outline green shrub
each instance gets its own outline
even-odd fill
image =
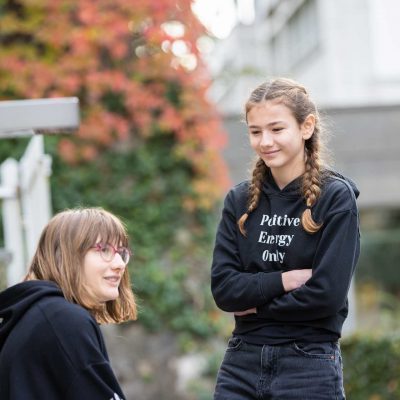
[[[400,336],[392,337],[373,338],[368,336],[360,336],[356,335],[341,342],[344,368],[344,381],[347,398],[351,400],[396,400],[400,399]]]
[[[71,166],[63,161],[57,151],[58,137],[45,137],[46,152],[52,156],[51,192],[54,213],[67,208],[79,206],[101,206],[121,217],[126,224],[131,240],[134,256],[129,265],[134,289],[139,303],[139,322],[152,331],[167,329],[186,334],[193,338],[208,338],[217,332],[216,322],[212,315],[214,306],[208,284],[212,241],[214,235],[216,219],[213,208],[206,210],[187,210],[182,206],[186,198],[196,199],[191,182],[194,175],[192,166],[185,160],[174,154],[174,138],[167,134],[155,134],[144,141],[139,141],[131,148],[103,150],[102,156],[90,162]],[[5,147],[0,149],[0,161],[10,155],[18,159],[23,151],[23,145],[18,150],[13,144],[20,144],[14,140],[2,140]]]
[[[358,282],[366,282],[371,281],[379,284],[384,289],[388,290],[393,293],[400,293],[400,277],[398,263],[400,256],[400,229],[385,230],[372,232],[365,232],[362,236],[360,257],[357,269],[356,278]]]

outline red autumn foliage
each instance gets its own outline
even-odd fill
[[[227,171],[219,153],[226,141],[219,116],[212,105],[206,99],[205,94],[210,82],[207,71],[199,55],[196,44],[197,39],[206,32],[191,11],[191,0],[79,0],[8,0],[3,7],[3,14],[0,18],[0,99],[76,96],[80,99],[82,119],[80,130],[74,138],[60,140],[59,152],[66,161],[73,164],[89,161],[100,156],[102,149],[138,139],[145,140],[156,131],[175,136],[176,142],[174,156],[189,160],[196,174],[192,185],[199,197],[197,206],[209,207],[227,186]],[[184,45],[182,54],[175,54],[171,51],[174,40],[181,40]],[[167,22],[178,24],[182,28],[177,35],[164,27]],[[189,56],[191,63],[186,62]]]

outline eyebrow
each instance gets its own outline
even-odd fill
[[[272,126],[280,124],[282,124],[285,122],[283,121],[276,121],[272,122],[266,125],[267,126],[269,127]],[[260,126],[256,125],[252,125],[248,126],[248,128],[260,128]]]

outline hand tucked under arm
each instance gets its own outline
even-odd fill
[[[255,314],[257,313],[257,309],[256,308],[252,308],[244,311],[239,311],[232,313],[236,316],[242,316],[251,314]]]
[[[312,269],[297,269],[282,273],[282,281],[285,292],[289,292],[300,287],[306,283],[310,279],[312,275]]]

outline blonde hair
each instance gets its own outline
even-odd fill
[[[301,125],[310,114],[315,115],[315,126],[314,131],[311,137],[305,141],[305,171],[302,181],[302,187],[301,191],[307,207],[301,217],[301,223],[306,232],[311,233],[315,233],[321,228],[322,224],[315,221],[312,216],[311,209],[315,204],[321,194],[322,178],[322,162],[321,157],[322,145],[321,136],[323,132],[321,121],[317,108],[309,96],[304,86],[290,79],[282,78],[268,81],[257,87],[251,94],[245,105],[245,116],[247,122],[247,116],[250,110],[255,106],[266,101],[275,101],[283,104],[291,110],[298,124]],[[238,225],[241,233],[245,236],[246,232],[244,225],[250,213],[257,208],[261,194],[262,183],[265,179],[269,169],[260,157],[256,162],[252,174],[252,179],[249,188],[249,193],[247,210],[238,221]]]
[[[55,282],[60,288],[64,296],[68,301],[79,304],[88,310],[99,323],[117,323],[136,319],[137,315],[136,303],[131,287],[128,268],[124,271],[119,288],[119,297],[104,304],[98,303],[83,282],[83,260],[88,250],[97,242],[98,238],[107,243],[116,243],[128,248],[128,238],[125,227],[117,217],[101,208],[80,208],[63,211],[59,213],[52,218],[42,232],[39,243],[27,273],[25,280],[47,280]]]

